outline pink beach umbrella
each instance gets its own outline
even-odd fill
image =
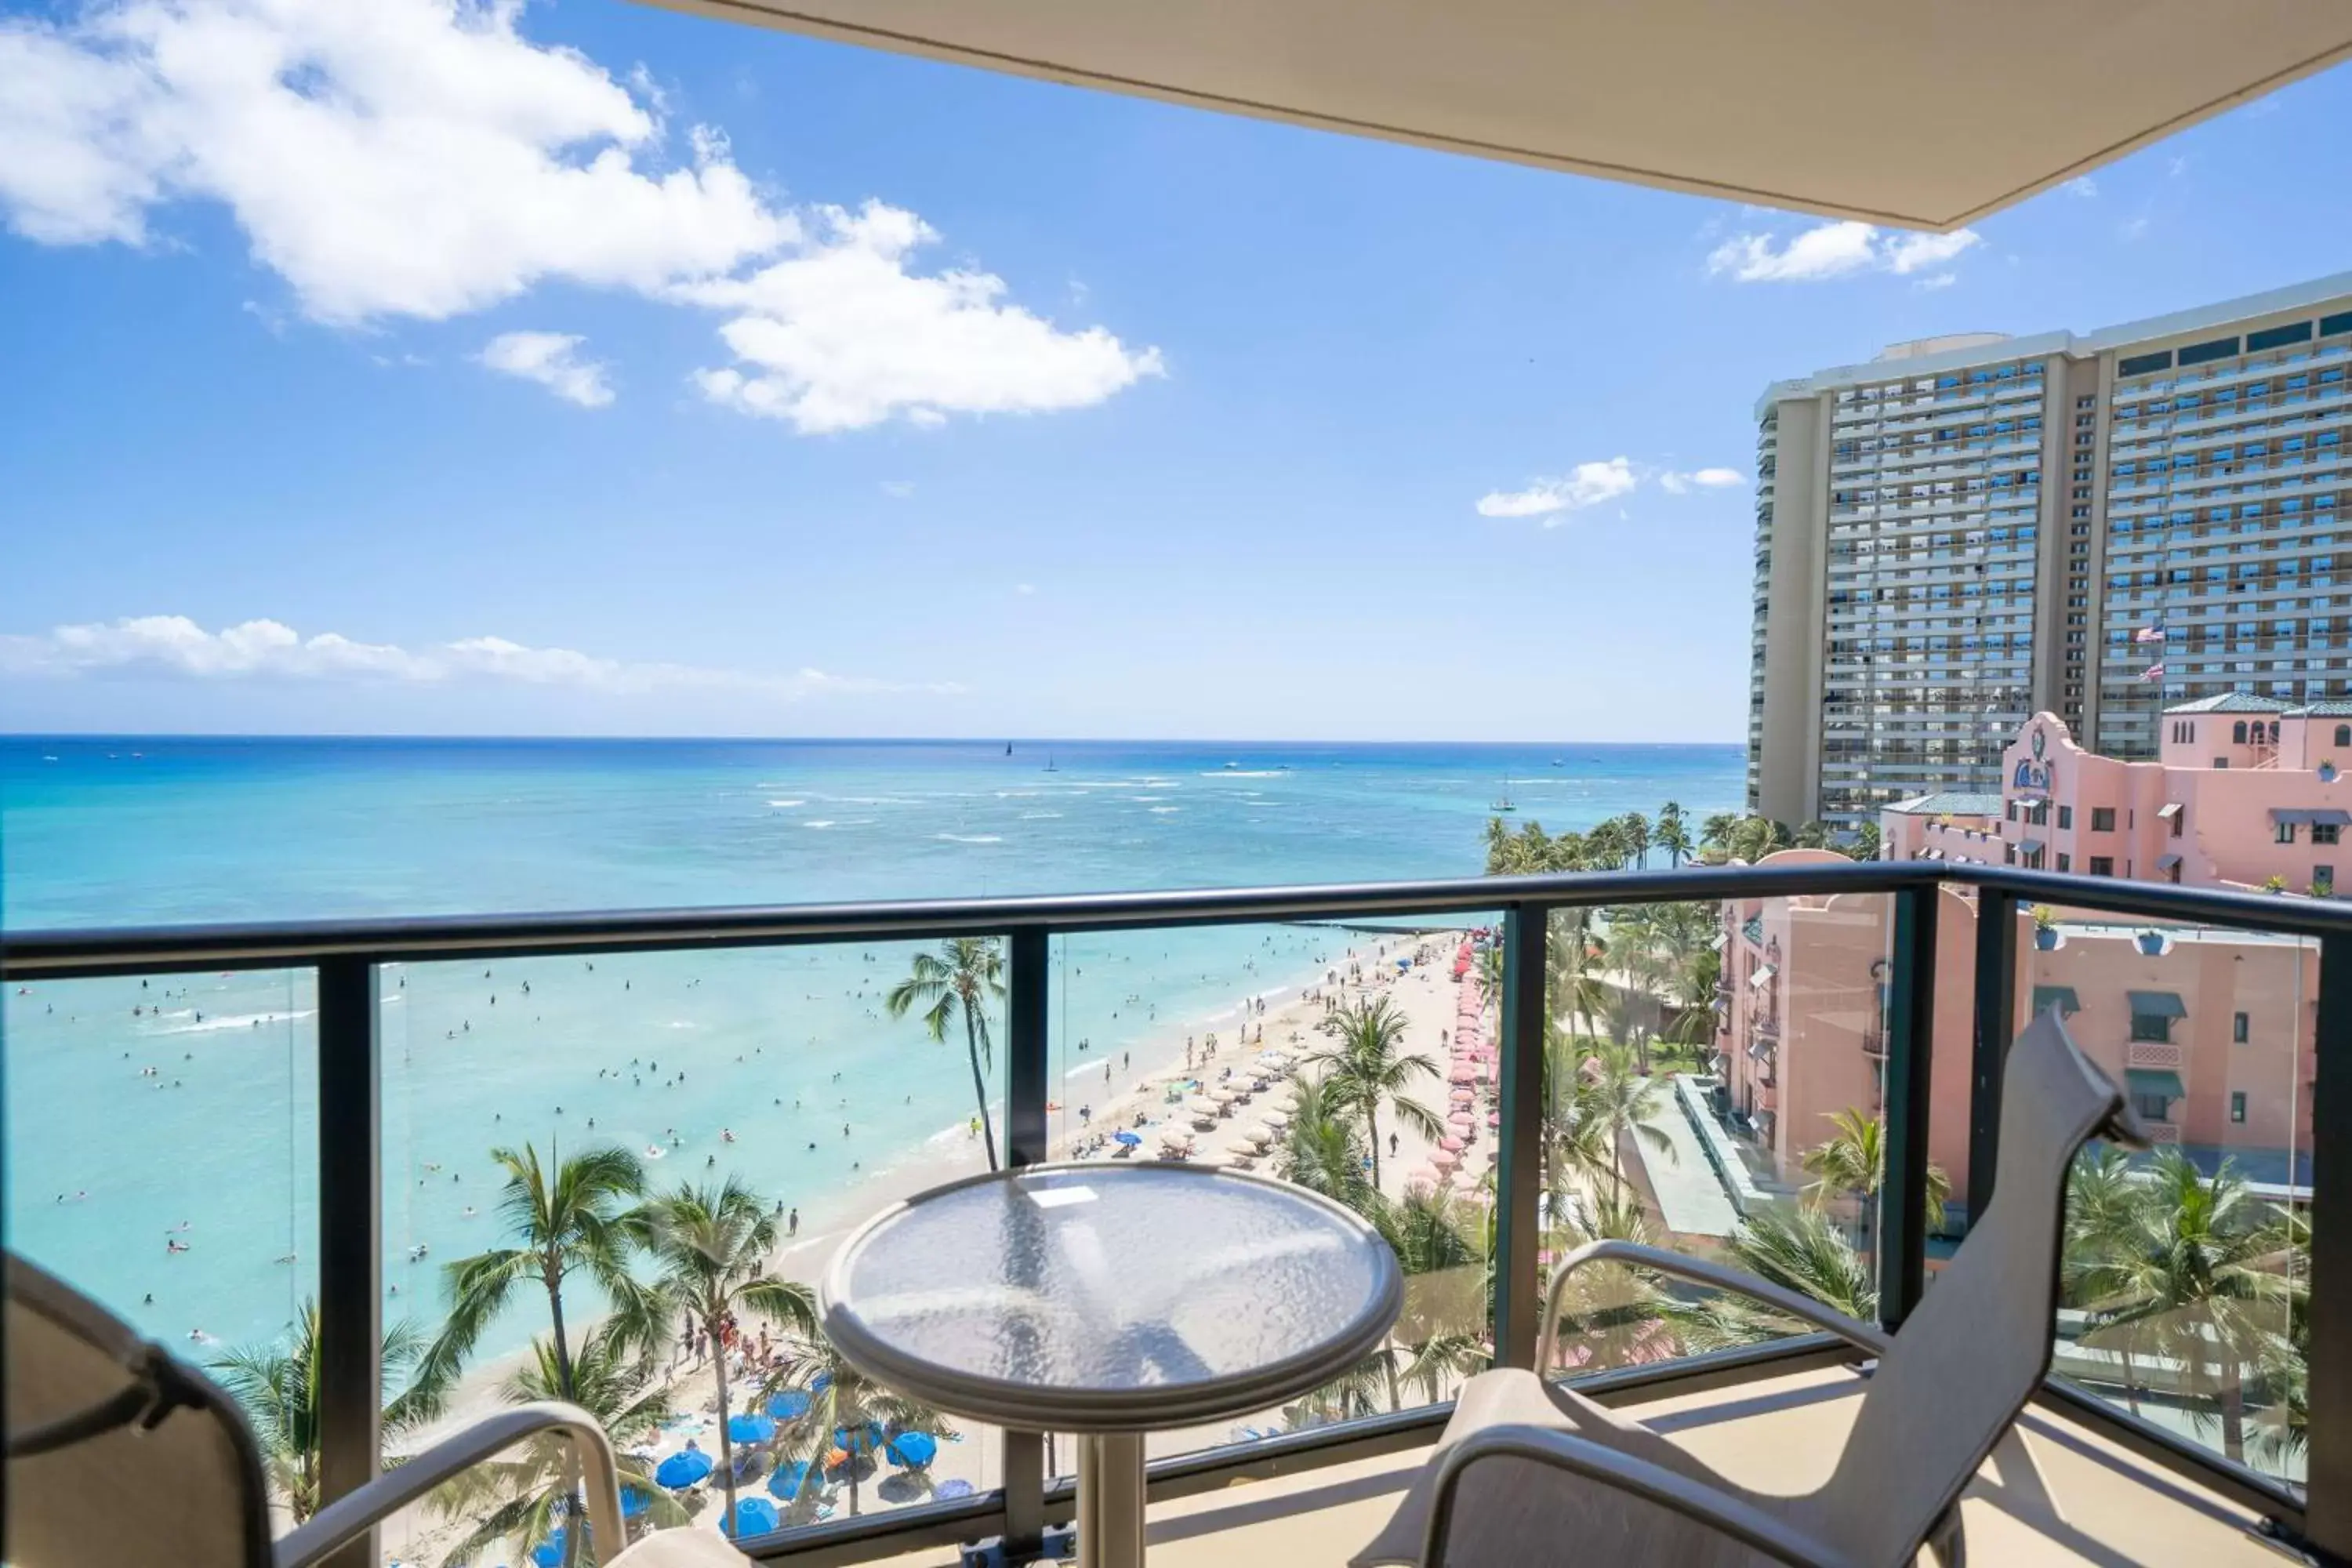
[[[1458,1156],[1466,1147],[1466,1142],[1460,1137],[1449,1135],[1440,1141],[1440,1152]]]
[[[1431,1166],[1442,1175],[1449,1173],[1459,1166],[1460,1161],[1458,1154],[1440,1150],[1431,1155]]]
[[[1467,1106],[1475,1100],[1475,1093],[1471,1089],[1465,1087],[1454,1089],[1450,1093],[1450,1101],[1458,1106]]]

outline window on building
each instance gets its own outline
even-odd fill
[[[2062,829],[2070,829],[2073,825],[2073,808],[2069,805],[2062,805],[2057,807],[2057,826]]]
[[[2212,768],[2217,771],[2227,771],[2230,766],[2229,759],[2225,757],[2217,757],[2212,760]]]
[[[2237,744],[2248,743],[2248,727],[2245,721],[2240,720],[2232,725],[2232,742]]]
[[[2114,858],[2104,856],[2095,856],[2090,858],[2088,863],[2089,874],[2095,877],[2114,877]]]
[[[2330,823],[2314,823],[2312,830],[2312,841],[2314,845],[2335,845],[2340,843],[2341,826]]]
[[[2232,1090],[2230,1096],[2230,1121],[2234,1123],[2243,1123],[2246,1119],[2246,1092]]]
[[[2333,865],[2319,865],[2314,867],[2311,883],[2312,891],[2318,896],[2333,896]]]
[[[2352,748],[2352,724],[2341,724],[2336,727],[2334,734],[2334,744],[2339,747]]]
[[[2233,1014],[2231,1039],[2234,1044],[2244,1044],[2248,1042],[2250,1036],[2250,1017],[2246,1012],[2240,1011]]]
[[[2292,821],[2282,821],[2275,825],[2274,842],[2281,845],[2291,845],[2296,842],[2296,824]]]
[[[2115,808],[2095,806],[2091,809],[2091,830],[2096,832],[2112,832],[2115,828]]]
[[[2130,1018],[2129,1038],[2134,1042],[2169,1043],[2170,1016],[2165,1014],[2145,1013],[2135,1010]]]
[[[2072,868],[2071,862],[2071,857],[2068,852],[2061,851],[2056,853],[2056,870],[2062,873],[2070,872]]]

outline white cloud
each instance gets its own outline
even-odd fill
[[[880,482],[880,489],[886,496],[895,500],[909,499],[917,490],[914,481],[899,480],[886,480]]]
[[[1476,510],[1483,516],[1500,518],[1544,516],[1552,520],[1546,524],[1552,527],[1561,514],[1597,505],[1631,492],[1639,482],[1629,459],[1622,456],[1611,459],[1581,462],[1566,477],[1538,479],[1521,491],[1488,493],[1476,503]]]
[[[1904,275],[1948,262],[1980,241],[1974,230],[1962,229],[1950,234],[1889,233],[1866,223],[1849,221],[1821,224],[1784,242],[1767,233],[1743,233],[1723,242],[1710,253],[1706,265],[1709,275],[1727,275],[1738,282],[1818,282],[1869,271]]]
[[[394,645],[361,643],[331,632],[305,637],[282,623],[261,618],[210,632],[184,616],[152,616],[56,627],[42,635],[0,636],[0,677],[56,679],[125,673],[199,680],[259,679],[416,683],[475,681],[573,688],[612,695],[682,689],[730,690],[787,701],[827,692],[961,691],[957,682],[900,684],[806,668],[782,675],[656,662],[625,662],[559,647],[531,647],[498,637],[478,637],[408,649]]]
[[[915,273],[910,254],[939,237],[915,215],[872,201],[856,212],[783,207],[740,170],[722,130],[689,126],[675,156],[662,94],[642,70],[621,79],[576,50],[536,44],[520,32],[523,0],[84,0],[61,22],[0,16],[0,222],[37,244],[160,246],[156,228],[175,203],[219,203],[235,216],[256,262],[284,279],[301,315],[333,326],[480,311],[549,281],[616,289],[726,312],[720,333],[735,363],[695,374],[712,399],[808,433],[856,429],[897,417],[925,426],[960,413],[1055,411],[1097,403],[1163,369],[1157,349],[1130,348],[1100,326],[1069,331],[1007,301],[1005,281],[976,268]]]
[[[232,210],[258,261],[283,277],[312,319],[342,324],[393,315],[438,319],[487,307],[549,279],[644,290],[729,270],[790,240],[794,220],[771,208],[722,152],[688,167],[662,167],[661,124],[627,88],[577,51],[536,46],[517,32],[518,5],[463,0],[127,0],[55,27],[24,18],[0,22],[0,205],[17,232],[44,243],[147,242],[154,209],[174,200],[215,200]]]
[[[1921,279],[1915,282],[1914,288],[1923,291],[1933,291],[1950,287],[1958,281],[1958,273],[1947,271]]]
[[[2095,198],[2098,194],[2098,186],[2092,177],[2086,175],[2073,178],[2063,183],[2060,189],[2069,194],[2084,199]]]
[[[1034,595],[1035,591],[1034,585],[1027,583],[1021,583],[1014,585],[1014,592],[1018,595],[1024,596],[1030,596]]]
[[[508,331],[489,341],[478,358],[490,370],[541,384],[561,398],[592,409],[611,405],[615,395],[607,378],[607,367],[604,363],[582,360],[577,352],[585,340],[580,336],[541,331]]]
[[[899,416],[919,426],[939,424],[950,413],[1030,413],[1091,405],[1163,369],[1158,349],[1130,349],[1101,327],[1069,332],[1003,299],[1007,285],[993,274],[957,269],[924,276],[908,269],[912,253],[940,237],[914,214],[870,201],[856,213],[832,206],[814,214],[811,241],[793,255],[740,277],[703,282],[678,289],[678,296],[731,314],[719,331],[738,364],[696,371],[693,380],[709,400],[748,414],[784,420],[803,435],[862,428]]]
[[[1746,483],[1746,476],[1738,470],[1722,467],[1708,467],[1687,472],[1666,470],[1657,474],[1657,481],[1661,489],[1671,494],[1684,495],[1692,488],[1724,488]]]
[[[2150,219],[2144,215],[2127,220],[2118,226],[2119,237],[2126,241],[2137,241],[2145,236],[2150,226]]]
[[[1480,515],[1496,518],[1544,517],[1547,527],[1557,526],[1568,514],[1626,497],[1648,482],[1670,495],[1685,495],[1696,489],[1717,489],[1746,484],[1747,476],[1728,467],[1706,467],[1692,470],[1651,468],[1622,457],[1581,463],[1565,477],[1536,479],[1522,490],[1489,492],[1475,503]]]

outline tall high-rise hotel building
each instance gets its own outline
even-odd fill
[[[1758,487],[1748,789],[1750,807],[1784,822],[1863,823],[1886,803],[1947,789],[1994,789],[2000,750],[2034,711],[2059,713],[2085,746],[2118,757],[2153,757],[2163,706],[2231,689],[2301,703],[2352,693],[2352,273],[2319,282],[2088,334],[1966,335],[1897,345],[1874,361],[1772,384],[1758,402]]]

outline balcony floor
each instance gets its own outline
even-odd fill
[[[2003,1475],[2010,1453],[1998,1454],[1965,1496],[1963,1510],[1971,1562],[2009,1565],[2194,1563],[2202,1568],[2273,1567],[2289,1560],[2249,1533],[2254,1517],[2200,1488],[2143,1464],[2097,1434],[2036,1408],[2019,1426],[2033,1474]],[[1231,1568],[1234,1564],[1280,1563],[1285,1568],[1339,1568],[1374,1534],[1424,1458],[1425,1448],[1160,1504],[1150,1511],[1149,1540],[1152,1568]],[[1710,1465],[1761,1491],[1809,1490],[1826,1479],[1851,1419],[1861,1380],[1847,1372],[1814,1372],[1622,1407],[1666,1433]],[[900,1568],[953,1568],[952,1552],[925,1552],[890,1560]]]

